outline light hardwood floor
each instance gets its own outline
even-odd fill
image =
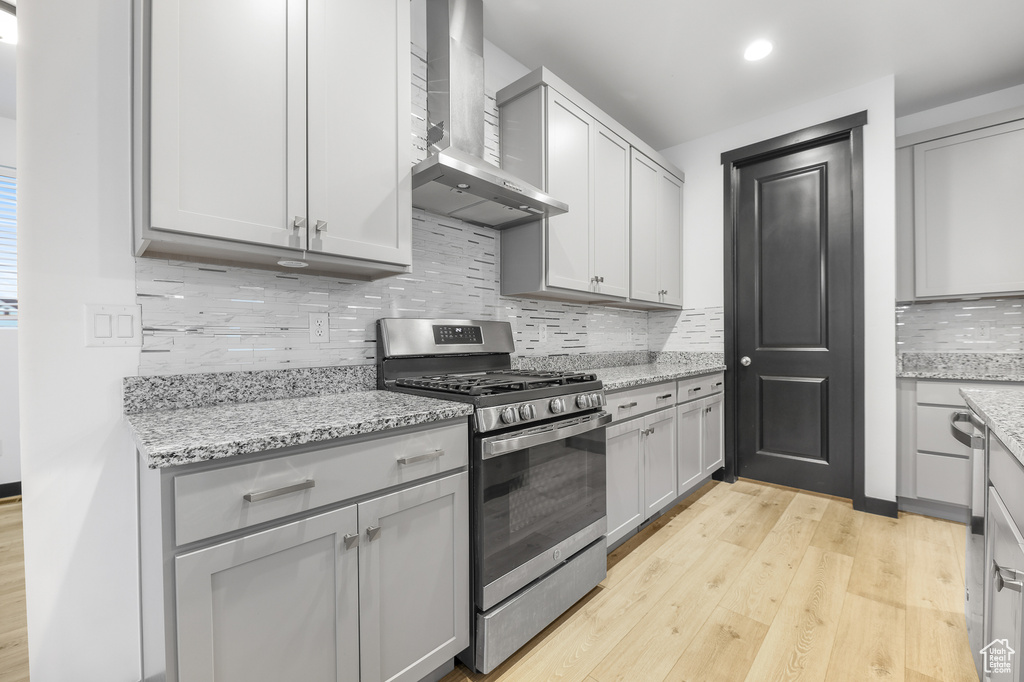
[[[608,682],[627,681],[750,682],[766,680],[932,682],[977,681],[968,642],[963,612],[964,526],[909,513],[894,520],[854,511],[849,501],[743,480],[732,485],[711,483],[610,555],[607,579],[489,676],[475,675],[460,665],[443,682],[494,680]]]
[[[22,505],[19,497],[0,501],[0,679],[4,682],[27,682],[29,678],[28,667],[27,632],[25,606],[24,557],[22,526]]]

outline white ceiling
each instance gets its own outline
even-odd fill
[[[896,115],[901,116],[973,96],[1024,83],[1024,0],[606,0],[484,0],[485,36],[531,70],[543,64],[655,148],[662,149],[895,73]],[[755,38],[767,38],[775,44],[775,51],[762,62],[745,62],[741,56],[746,45]]]

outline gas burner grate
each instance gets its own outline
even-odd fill
[[[432,375],[399,379],[394,383],[398,386],[471,395],[489,395],[571,384],[596,380],[596,374],[580,372],[549,372],[510,370],[498,370],[484,373],[472,374]]]

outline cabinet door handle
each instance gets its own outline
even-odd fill
[[[1003,568],[996,565],[996,591],[998,592],[1005,588],[1021,593],[1024,588],[1024,584],[1021,580],[1024,575],[1022,572],[1012,569]]]
[[[590,279],[592,283],[603,283],[604,281],[604,277],[602,276],[594,276]]]
[[[366,530],[367,536],[369,541],[372,541],[378,539],[381,533],[382,528],[379,526],[369,526]]]
[[[252,493],[246,493],[242,498],[247,502],[252,503],[279,496],[312,488],[315,487],[315,480],[309,479],[302,482],[292,485],[272,490]]]
[[[318,232],[326,232],[328,227],[328,222],[324,220],[317,220],[315,224],[315,230]]]
[[[346,549],[350,549],[353,547],[358,546],[359,542],[359,534],[347,534],[343,536],[344,545]]]
[[[618,409],[622,410],[623,409],[628,409],[634,407],[635,407],[639,404],[635,401],[632,402],[624,404],[618,406]]]
[[[673,397],[673,394],[669,393],[670,394],[666,394],[659,396],[656,397],[656,400],[665,400],[669,399]]]
[[[301,229],[306,227],[306,221],[305,217],[299,216],[295,216],[293,222],[293,229]]]
[[[400,465],[407,465],[434,459],[442,457],[445,453],[444,449],[439,449],[432,452],[419,455],[398,458],[397,463]]]
[[[689,393],[694,393],[698,392],[702,390],[702,387],[698,386],[699,387],[694,387],[689,389]]]

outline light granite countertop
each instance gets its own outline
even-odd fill
[[[1001,352],[995,353],[973,352],[919,351],[899,354],[897,360],[897,378],[935,379],[992,382],[1024,382],[1024,353],[1014,352]]]
[[[706,361],[659,363],[602,368],[592,370],[603,383],[606,391],[612,391],[689,377],[705,375],[725,371],[727,367],[718,359],[710,359]]]
[[[138,447],[149,467],[161,468],[374,432],[467,416],[473,412],[469,403],[441,400],[386,391],[368,390],[304,397],[176,409],[151,410],[125,415],[126,419],[135,437]]]
[[[1024,465],[1024,390],[1004,389],[961,389],[961,393],[971,408],[982,417],[991,430]]]

